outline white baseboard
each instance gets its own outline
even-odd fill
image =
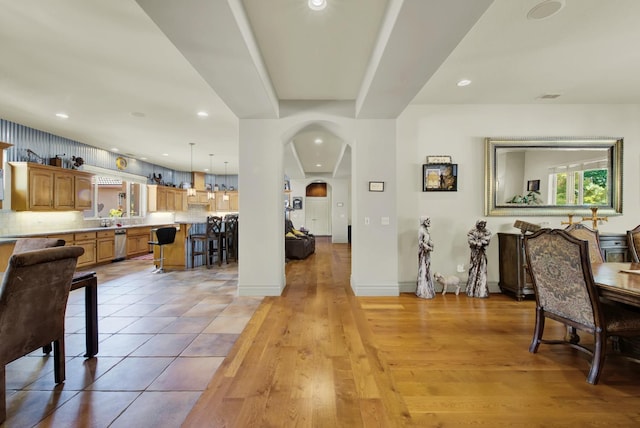
[[[414,293],[416,289],[416,282],[405,282],[400,284],[400,293]],[[490,294],[498,293],[502,293],[500,289],[497,282],[490,281],[488,284]],[[442,292],[442,286],[436,283],[435,286],[436,293]],[[466,285],[466,279],[460,283],[462,290]]]
[[[253,297],[276,296],[280,296],[284,288],[278,285],[268,286],[244,286],[238,285],[238,295],[241,296]]]

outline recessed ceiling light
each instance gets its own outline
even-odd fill
[[[140,157],[141,160],[147,160],[147,157]]]
[[[169,154],[167,153],[163,153],[162,156],[169,156]]]
[[[120,150],[117,148],[112,148],[111,150],[114,152],[118,152]]]
[[[308,0],[308,7],[312,10],[316,11],[320,11],[326,8],[327,4],[327,0]]]
[[[206,112],[204,111],[200,111],[196,114],[200,117],[207,117],[210,115]]]
[[[463,79],[457,82],[457,86],[462,87],[467,86],[471,84],[471,80],[467,79]]]
[[[322,164],[318,164],[320,163],[316,164],[316,167],[322,167]]]
[[[565,0],[546,0],[531,8],[527,14],[527,18],[531,20],[539,20],[548,18],[558,13],[565,5]]]
[[[59,118],[66,119],[70,118],[69,117],[66,113],[56,113],[55,115]]]
[[[322,144],[323,142],[324,141],[320,138],[316,138],[314,141],[315,144]]]

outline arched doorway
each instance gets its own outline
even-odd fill
[[[305,199],[306,203],[305,216],[305,223],[310,231],[317,236],[331,236],[332,232],[331,209],[331,187],[328,183],[320,181],[316,181],[307,185],[305,191]]]

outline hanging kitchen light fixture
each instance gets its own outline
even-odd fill
[[[191,197],[196,196],[196,189],[195,189],[193,181],[190,183],[190,187],[187,190],[187,196]],[[192,142],[193,143],[189,143],[191,147],[191,169],[192,181],[193,179],[193,146],[196,144]]]
[[[229,199],[229,195],[227,195],[227,167],[228,161],[223,162],[225,163],[225,190],[223,196],[223,201],[228,201]]]
[[[209,185],[209,187],[207,195],[207,200],[211,200],[215,199],[215,194],[213,189],[213,185],[212,181]],[[210,167],[209,171],[210,173],[210,177],[213,173],[212,163],[213,161],[213,154],[209,154],[210,158]]]

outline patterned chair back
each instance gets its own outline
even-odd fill
[[[565,229],[570,235],[582,240],[587,241],[589,246],[589,255],[591,263],[603,263],[604,259],[600,247],[599,233],[597,230],[593,230],[579,223],[567,226]]]
[[[627,231],[627,240],[630,256],[631,254],[631,260],[636,263],[640,263],[640,225],[637,225],[634,229]]]
[[[603,323],[599,307],[598,294],[594,283],[589,256],[589,247],[586,241],[574,237],[565,231],[557,229],[543,229],[531,235],[525,236],[524,241],[527,261],[535,291],[538,306],[546,313],[566,321],[577,323],[592,331]]]

